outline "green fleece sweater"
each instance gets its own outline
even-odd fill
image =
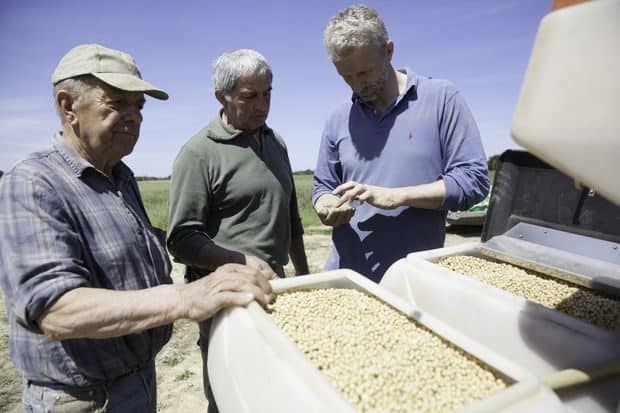
[[[223,123],[218,116],[183,146],[174,163],[170,191],[170,209],[168,229],[168,249],[178,261],[195,267],[199,252],[205,243],[214,241],[219,246],[263,259],[275,269],[287,264],[291,237],[302,236],[303,230],[298,209],[291,167],[284,141],[271,129],[264,126],[256,137],[235,129]]]

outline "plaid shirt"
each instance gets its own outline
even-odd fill
[[[78,287],[88,287],[121,290],[135,290],[171,283],[170,272],[171,268],[161,231],[152,227],[146,214],[136,182],[130,169],[120,161],[114,168],[115,184],[85,160],[57,134],[54,139],[52,148],[32,154],[9,171],[0,180],[0,280],[5,296],[10,325],[10,356],[26,379],[41,383],[52,383],[73,386],[84,386],[101,383],[136,370],[152,360],[170,337],[172,325],[164,326],[139,333],[108,339],[71,339],[55,342],[43,335],[37,324],[39,317],[65,292]]]

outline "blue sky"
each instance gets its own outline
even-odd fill
[[[172,97],[166,102],[147,98],[140,139],[133,153],[125,159],[137,175],[168,176],[175,156],[183,144],[216,114],[219,106],[213,95],[211,80],[212,61],[222,52],[240,48],[253,48],[268,58],[274,73],[272,103],[268,123],[286,139],[293,170],[314,169],[323,125],[328,115],[337,105],[350,97],[350,91],[335,71],[322,44],[322,32],[329,18],[353,2],[335,0],[295,1],[180,1],[112,0],[104,2],[1,0],[0,5],[0,51],[2,57],[0,99],[0,170],[5,170],[28,153],[48,146],[60,124],[53,109],[51,75],[60,57],[72,47],[81,43],[97,43],[126,51],[134,56],[145,79],[166,90]],[[551,0],[454,0],[448,1],[385,0],[365,2],[379,11],[395,44],[394,67],[409,67],[419,74],[451,80],[464,95],[478,122],[487,156],[518,147],[509,136],[512,116],[539,22],[551,8]]]

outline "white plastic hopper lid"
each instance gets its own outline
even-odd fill
[[[617,159],[620,155],[620,18],[620,0],[598,0],[560,9],[549,14],[541,22],[516,109],[511,132],[515,141],[537,156],[575,179],[575,181],[595,190],[611,201],[620,205],[620,163]]]

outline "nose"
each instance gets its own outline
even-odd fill
[[[256,101],[255,110],[260,113],[267,114],[269,110],[270,104],[270,95],[261,95]]]
[[[367,85],[366,79],[362,77],[358,76],[357,76],[350,78],[349,83],[350,87],[356,92],[359,92],[363,90]]]
[[[137,124],[139,124],[143,121],[143,116],[141,112],[141,108],[140,108],[136,106],[130,106],[125,110],[124,115],[124,120],[128,122],[133,122]]]
[[[367,86],[368,84],[368,79],[366,75],[360,75],[356,77],[356,82],[358,87],[363,88]]]

